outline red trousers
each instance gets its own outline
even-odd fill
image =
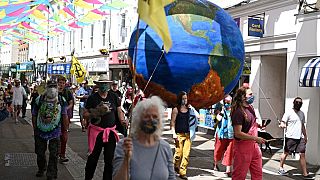
[[[62,130],[60,138],[60,143],[61,141],[59,155],[61,157],[65,157],[66,151],[66,146],[68,138],[68,134],[67,129],[66,129],[62,127]]]
[[[219,139],[217,135],[216,136],[215,142],[214,157],[214,162],[216,163],[220,161],[221,161],[223,155],[223,159],[222,164],[225,166],[230,166],[232,165],[233,153],[233,148],[234,140],[232,139]]]
[[[250,170],[252,180],[262,180],[263,175],[262,170],[262,156],[261,151],[259,146],[256,142],[247,140],[235,140],[234,147],[234,157],[232,177],[233,180],[245,180],[248,170]]]

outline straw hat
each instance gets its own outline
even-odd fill
[[[93,82],[96,84],[99,83],[112,83],[111,79],[110,81],[108,75],[106,74],[101,74],[98,80]]]

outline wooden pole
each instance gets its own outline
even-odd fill
[[[133,92],[133,96],[132,94],[133,99],[132,104],[130,109],[129,109],[130,119],[132,118],[132,111],[135,105],[134,104],[135,95],[136,83],[136,63],[138,47],[139,33],[140,16],[139,14],[138,19],[136,34],[136,38],[135,36],[136,43],[134,53],[132,68],[133,82],[132,80]],[[128,166],[127,173],[127,180],[129,180],[129,174],[130,162],[130,158],[128,158],[127,161]],[[131,137],[131,125],[129,129],[128,137]]]

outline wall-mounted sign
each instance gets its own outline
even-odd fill
[[[248,20],[248,35],[250,36],[259,37],[263,37],[264,31],[264,18],[256,17],[249,17]]]
[[[69,74],[70,74],[70,72],[71,64],[48,64],[48,74],[60,75]]]
[[[103,58],[98,58],[88,59],[80,60],[80,61],[84,67],[87,71],[88,72],[106,72],[107,70],[108,62],[105,57],[101,57]]]
[[[124,49],[126,50],[119,50],[110,52],[109,57],[109,64],[128,64],[128,50]]]
[[[29,72],[33,71],[34,63],[33,61],[28,61],[30,62],[23,62],[19,64],[17,64],[17,71],[20,72]]]

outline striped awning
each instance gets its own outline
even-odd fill
[[[316,57],[318,58],[313,58],[311,59],[303,66],[300,77],[300,86],[303,87],[320,87],[320,57]]]

